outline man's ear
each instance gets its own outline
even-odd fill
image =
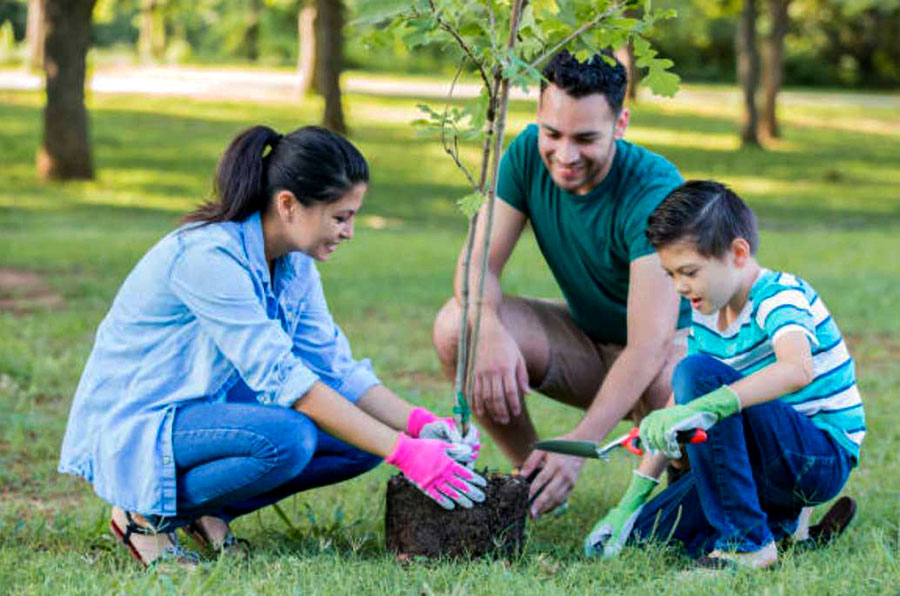
[[[736,267],[743,267],[752,256],[750,246],[746,239],[739,237],[733,240],[731,244],[731,251],[733,262]]]
[[[617,140],[623,138],[629,122],[630,116],[630,112],[628,108],[623,107],[616,120],[614,131],[614,136]]]

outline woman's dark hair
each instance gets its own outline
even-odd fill
[[[729,188],[723,184],[710,180],[691,180],[676,188],[663,200],[649,217],[646,235],[650,242],[657,250],[680,241],[687,241],[693,244],[698,252],[705,257],[721,257],[728,251],[734,239],[743,237],[750,246],[751,254],[755,254],[759,244],[757,220],[749,206]]]
[[[259,125],[245,130],[232,141],[218,163],[214,186],[214,198],[184,217],[184,221],[209,223],[229,221],[242,221],[257,212],[265,210],[274,194],[282,190],[290,191],[303,206],[310,206],[317,203],[328,203],[338,200],[356,185],[369,181],[368,164],[357,148],[342,136],[318,126],[303,127],[283,136],[271,128]]]
[[[581,62],[566,49],[554,55],[542,72],[541,95],[550,83],[555,85],[572,97],[577,99],[597,92],[605,97],[613,113],[618,115],[621,111],[627,86],[627,73],[622,64],[609,51],[595,54],[589,59]]]

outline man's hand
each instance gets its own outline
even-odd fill
[[[582,466],[584,462],[583,458],[550,453],[534,450],[521,468],[520,474],[529,478],[536,470],[540,471],[532,482],[529,495],[530,504],[530,515],[535,519],[563,504],[571,493],[577,481]]]
[[[486,412],[492,420],[500,424],[508,424],[511,416],[518,417],[521,413],[521,395],[528,391],[528,377],[524,358],[516,342],[495,315],[487,315],[482,319],[477,359],[474,374],[473,408],[477,416],[484,416]]]

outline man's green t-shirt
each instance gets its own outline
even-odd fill
[[[531,223],[541,250],[563,293],[575,323],[595,341],[625,345],[627,336],[626,308],[631,262],[655,251],[645,236],[648,217],[671,190],[682,183],[682,178],[675,166],[659,155],[623,140],[617,140],[614,161],[607,176],[586,195],[576,195],[563,190],[554,183],[538,152],[538,127],[532,123],[511,143],[502,160],[499,174],[498,197],[526,215]],[[682,300],[678,328],[689,327],[691,318],[689,302]]]

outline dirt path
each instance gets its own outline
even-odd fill
[[[297,98],[296,76],[290,72],[255,69],[235,69],[170,66],[107,66],[95,68],[90,84],[91,91],[102,93],[123,93],[189,97],[201,99],[229,99],[262,102],[278,102],[291,101]],[[351,73],[344,77],[344,90],[349,93],[424,98],[445,97],[450,83],[412,78],[399,78]],[[860,106],[874,108],[900,109],[900,94],[839,93],[808,91],[786,91],[779,97],[784,105],[799,104],[829,106]],[[674,102],[704,101],[738,102],[737,89],[700,89],[685,87],[680,90]],[[41,77],[21,70],[0,70],[0,90],[39,90],[43,84]],[[473,96],[479,92],[478,84],[459,83],[454,94],[460,97]],[[643,100],[655,102],[674,101],[653,96],[644,90]],[[514,88],[512,98],[520,99],[529,97],[520,90]]]

